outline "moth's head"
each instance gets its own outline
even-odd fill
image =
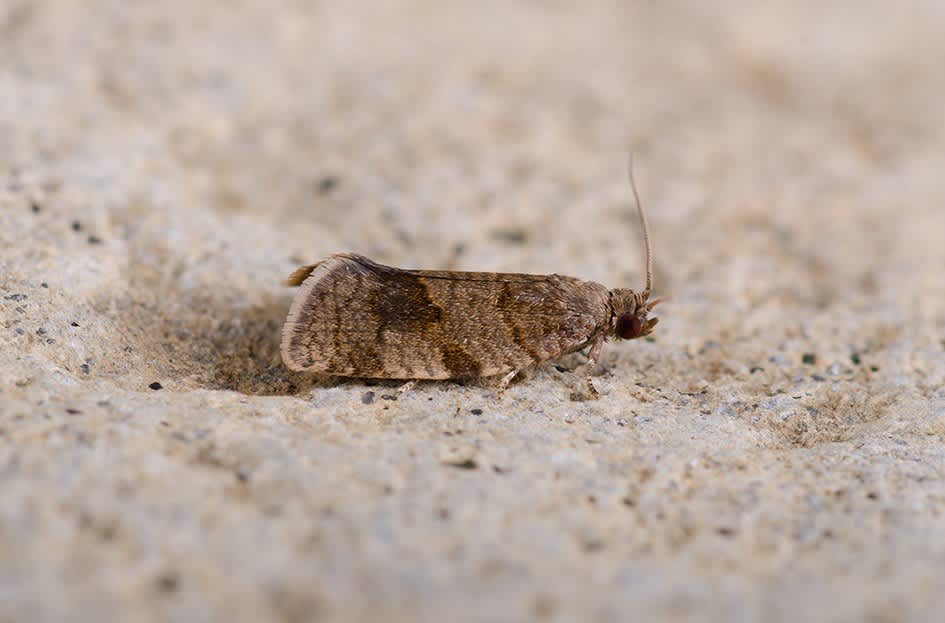
[[[635,185],[631,158],[628,164],[628,176],[634,199],[639,215],[644,246],[646,274],[644,289],[640,292],[627,289],[615,289],[610,291],[610,304],[612,315],[610,334],[622,339],[635,339],[649,335],[659,321],[657,317],[649,318],[649,312],[664,299],[660,298],[649,300],[653,278],[653,264],[647,219]]]
[[[661,302],[662,298],[657,298],[650,301],[648,292],[642,292],[638,293],[628,289],[615,289],[610,291],[610,302],[612,311],[611,332],[613,336],[628,340],[648,336],[659,321],[658,317],[649,317],[649,314],[655,306]]]

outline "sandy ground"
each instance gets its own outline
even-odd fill
[[[783,2],[270,2],[4,0],[0,5],[0,621],[622,621],[941,621],[945,615],[945,148],[945,10],[941,3]],[[424,383],[395,401],[397,382],[316,380],[286,371],[278,357],[279,332],[293,293],[279,283],[296,265],[349,249],[403,267],[564,273],[627,288],[641,285],[642,252],[623,167],[632,148],[656,248],[656,293],[670,296],[652,340],[608,344],[596,381],[603,398],[581,402],[580,355],[543,367],[496,401],[491,383]]]

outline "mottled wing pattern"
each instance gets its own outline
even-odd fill
[[[584,347],[608,321],[608,290],[602,285],[565,276],[405,270],[385,266],[354,254],[337,254],[312,267],[300,269],[290,279],[290,283],[303,282],[282,332],[282,356],[288,368],[346,376],[403,379],[439,379],[489,376],[511,372]]]

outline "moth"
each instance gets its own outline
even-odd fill
[[[632,340],[649,335],[659,320],[648,315],[662,299],[650,300],[653,268],[648,222],[634,182],[632,164],[628,168],[630,184],[640,220],[645,252],[646,279],[644,290],[610,289],[598,283],[556,274],[548,275],[399,269],[350,253],[337,253],[318,263],[298,268],[287,280],[287,285],[301,287],[292,303],[282,331],[281,356],[288,369],[346,377],[413,380],[499,378],[499,396],[518,372],[564,355],[587,349],[586,384],[592,398],[599,397],[590,375],[598,361],[606,339]]]

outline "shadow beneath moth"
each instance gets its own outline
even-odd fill
[[[630,340],[649,335],[659,319],[648,315],[662,299],[649,300],[652,282],[652,256],[647,219],[636,189],[631,163],[628,176],[641,223],[646,258],[646,282],[643,290],[611,289],[597,283],[561,275],[415,270],[392,268],[353,253],[334,254],[319,263],[299,268],[288,278],[287,285],[300,286],[282,331],[281,356],[288,369],[346,377],[396,379],[408,381],[500,377],[499,396],[519,371],[580,350],[589,349],[585,383],[592,398],[599,397],[589,374],[598,361],[605,341],[611,338]]]

